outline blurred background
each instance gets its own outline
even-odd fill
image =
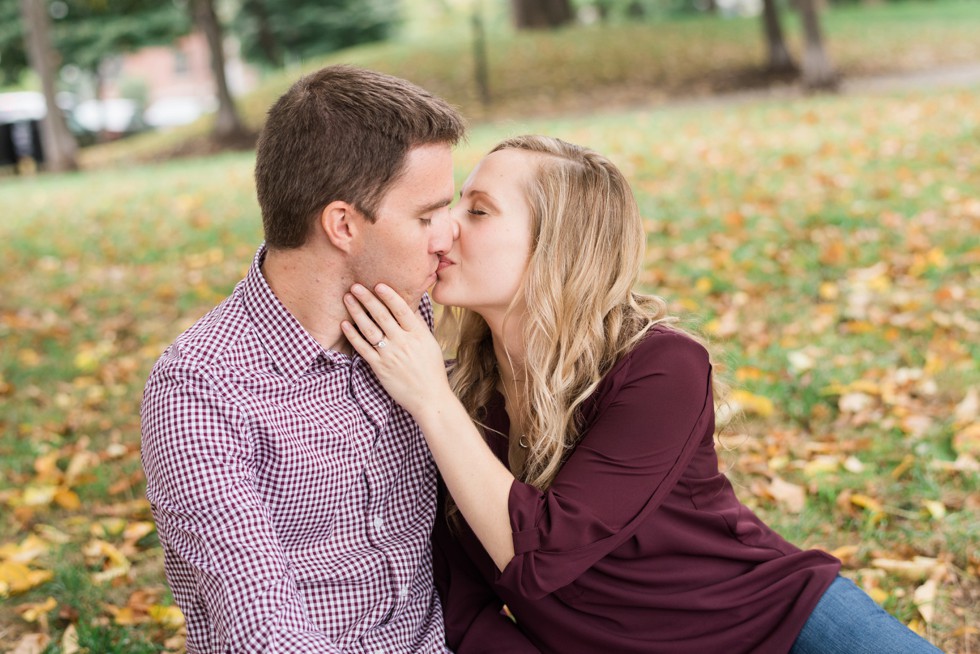
[[[0,0],[0,653],[184,652],[183,619],[165,583],[161,550],[147,505],[139,457],[139,403],[149,369],[167,345],[224,297],[244,275],[263,236],[252,176],[255,140],[269,106],[303,73],[343,61],[411,79],[460,107],[472,129],[455,153],[457,186],[495,142],[518,133],[545,133],[591,147],[609,156],[631,180],[649,235],[640,288],[665,297],[672,312],[711,341],[717,371],[733,388],[720,412],[719,453],[741,499],[793,543],[828,550],[875,600],[948,653],[980,652],[980,0]]]

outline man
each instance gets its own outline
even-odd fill
[[[257,147],[256,182],[266,241],[233,294],[176,340],[155,365],[146,387],[142,406],[143,462],[170,585],[187,622],[187,652],[445,652],[441,609],[432,583],[430,533],[436,509],[436,473],[422,437],[410,416],[390,399],[363,360],[354,355],[339,326],[347,316],[342,298],[355,280],[371,287],[383,279],[432,320],[426,289],[434,282],[439,256],[451,247],[453,235],[448,210],[454,191],[451,150],[465,132],[462,119],[450,105],[401,79],[351,67],[333,66],[302,78],[273,105]]]

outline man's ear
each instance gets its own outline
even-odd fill
[[[353,242],[359,234],[364,219],[350,203],[342,201],[332,201],[322,211],[320,217],[320,227],[330,242],[338,249],[344,252],[350,252]]]

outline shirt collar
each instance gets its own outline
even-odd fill
[[[352,359],[345,354],[324,349],[279,300],[262,273],[262,265],[268,250],[264,242],[256,253],[248,272],[241,284],[242,302],[259,338],[272,358],[273,363],[283,375],[294,381],[313,366],[321,356],[328,365],[349,365]],[[418,307],[422,316],[431,331],[434,321],[431,301],[428,293],[424,293]]]
[[[240,286],[244,308],[250,317],[259,338],[266,348],[275,366],[286,376],[294,381],[313,366],[321,355],[328,365],[349,365],[352,359],[343,353],[325,349],[302,326],[280,301],[269,286],[261,270],[268,248],[263,244],[256,253],[248,273]],[[422,316],[431,330],[434,324],[433,311],[429,295],[424,293],[419,306]]]
[[[267,350],[273,363],[282,374],[294,381],[313,366],[318,358],[325,353],[323,348],[303,327],[278,299],[268,284],[261,270],[267,251],[264,243],[258,250],[247,274],[241,285],[242,301],[260,341]],[[337,362],[332,356],[327,359]],[[343,357],[341,353],[333,353]]]

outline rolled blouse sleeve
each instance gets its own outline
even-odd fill
[[[446,644],[457,654],[540,654],[540,650],[530,642],[513,621],[502,613],[503,603],[463,550],[441,511],[437,518],[433,534],[433,560],[435,581],[441,598],[445,623]]]
[[[713,439],[714,421],[710,364],[706,350],[686,335],[657,327],[605,377],[595,395],[596,403],[585,412],[586,433],[548,490],[543,492],[516,480],[510,489],[509,508],[515,555],[496,580],[498,584],[523,597],[536,600],[575,581],[583,572],[623,543],[656,511],[675,485],[701,443]]]

